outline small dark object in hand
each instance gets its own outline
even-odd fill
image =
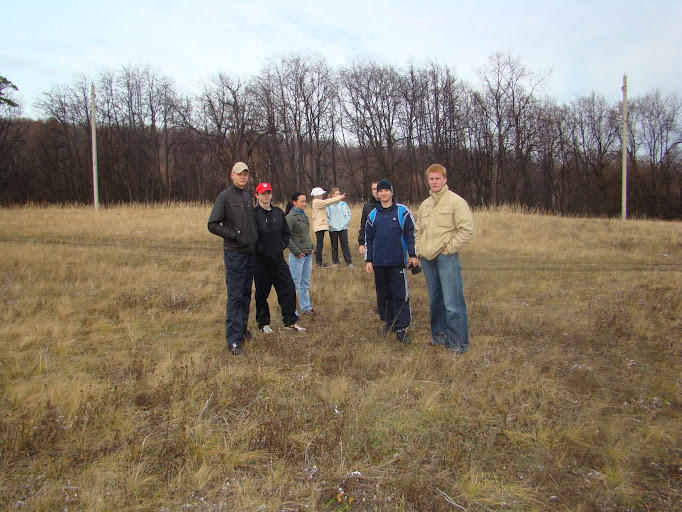
[[[408,263],[408,268],[411,269],[411,273],[414,275],[419,274],[422,270],[422,268],[418,265],[414,266],[410,263],[409,265]]]

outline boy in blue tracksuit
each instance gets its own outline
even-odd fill
[[[411,312],[409,302],[409,289],[407,279],[406,265],[416,267],[420,264],[416,256],[414,218],[407,207],[393,201],[393,185],[387,180],[380,180],[377,185],[377,192],[380,202],[368,216],[365,227],[366,269],[368,273],[375,273],[375,284],[377,288],[377,296],[387,296],[384,333],[395,332],[399,341],[406,344],[411,341],[406,331],[411,322]]]

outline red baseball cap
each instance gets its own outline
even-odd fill
[[[271,185],[269,183],[263,182],[265,183],[259,183],[256,188],[255,190],[257,194],[261,194],[267,191],[273,192]]]

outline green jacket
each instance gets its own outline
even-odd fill
[[[294,256],[298,256],[302,254],[307,255],[311,254],[315,247],[310,236],[310,226],[308,216],[300,213],[294,209],[291,209],[286,218],[291,234],[288,246],[290,251]]]

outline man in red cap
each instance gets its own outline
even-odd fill
[[[283,211],[279,208],[271,204],[273,193],[271,185],[267,183],[259,183],[256,188],[256,196],[258,203],[254,211],[258,236],[255,248],[255,289],[256,317],[260,330],[267,335],[273,333],[268,302],[268,297],[272,287],[275,287],[279,304],[281,309],[283,322],[285,330],[304,332],[306,329],[297,325],[298,317],[296,313],[296,289],[288,266],[283,255],[283,250],[288,247],[290,236],[290,230]]]

